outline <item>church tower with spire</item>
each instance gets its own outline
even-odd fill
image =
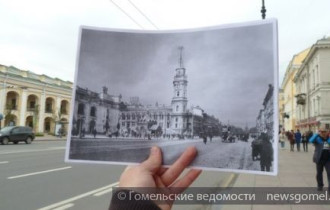
[[[171,103],[172,111],[171,124],[171,128],[178,134],[182,134],[185,132],[187,125],[187,120],[188,120],[186,116],[187,112],[187,105],[188,101],[187,96],[187,86],[188,82],[186,73],[186,69],[184,68],[183,61],[183,49],[184,49],[181,45],[179,48],[179,67],[174,71],[176,71],[173,82],[173,95]]]

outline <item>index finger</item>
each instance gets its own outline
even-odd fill
[[[197,153],[197,149],[195,147],[191,146],[192,147],[188,147],[182,154],[175,162],[172,166],[165,171],[161,176],[161,178],[165,186],[169,186],[171,184],[179,177],[182,172],[192,161],[196,157]]]

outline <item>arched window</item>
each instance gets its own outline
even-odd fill
[[[180,110],[179,109],[179,105],[176,106],[176,111]]]

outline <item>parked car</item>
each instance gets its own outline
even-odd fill
[[[19,141],[23,141],[27,144],[31,144],[35,137],[35,135],[33,131],[32,132],[32,128],[24,126],[7,126],[9,127],[5,127],[0,130],[0,140],[1,144],[5,145],[9,143],[9,142],[13,142],[14,144],[18,144]]]

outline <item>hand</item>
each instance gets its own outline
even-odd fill
[[[195,147],[188,147],[176,161],[168,168],[161,167],[162,161],[162,153],[159,147],[152,147],[149,157],[146,161],[137,166],[131,167],[127,167],[123,173],[120,178],[119,187],[128,188],[143,187],[147,187],[166,188],[169,192],[171,188],[182,188],[181,192],[189,186],[195,181],[200,174],[201,170],[194,169],[190,169],[188,173],[181,178],[177,180],[177,179],[183,171],[192,161],[197,155],[197,151]],[[165,204],[159,204],[158,206],[163,210],[167,210],[171,209],[173,202]]]

